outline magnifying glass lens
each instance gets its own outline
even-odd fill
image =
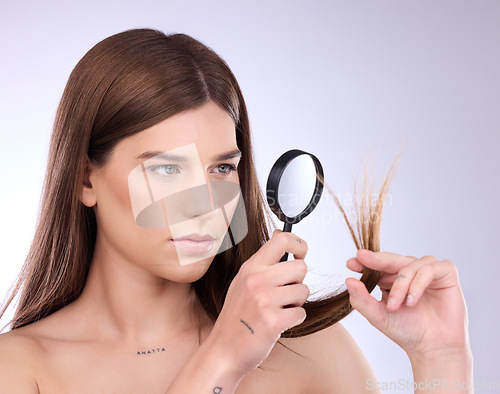
[[[285,168],[282,174],[278,190],[278,202],[282,212],[288,217],[295,217],[305,210],[315,192],[316,178],[316,170],[313,159],[308,155],[300,155],[291,161]]]
[[[290,232],[293,224],[297,223],[310,214],[319,202],[323,189],[323,185],[322,181],[324,178],[322,166],[318,159],[313,155],[304,151],[295,149],[285,152],[276,162],[273,166],[270,172],[267,183],[267,199],[270,208],[280,220],[284,222],[283,232]],[[288,253],[285,254],[280,261],[286,261],[288,257]]]

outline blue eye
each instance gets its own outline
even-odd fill
[[[178,165],[170,164],[166,164],[168,165],[161,165],[155,166],[150,168],[153,172],[163,176],[170,176],[176,173],[180,173]]]
[[[219,173],[225,175],[223,176],[227,176],[236,171],[238,169],[233,164],[225,163],[217,166],[215,167],[221,169],[222,167],[222,171],[219,171]]]
[[[175,164],[168,164],[164,165],[159,165],[150,167],[147,169],[157,175],[167,177],[173,176],[175,174],[180,174],[180,166]],[[237,167],[235,165],[228,163],[224,163],[214,167],[219,170],[215,172],[223,176],[228,176],[237,171]]]

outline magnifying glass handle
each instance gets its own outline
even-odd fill
[[[285,222],[284,225],[283,232],[291,232],[292,224],[287,222]],[[280,262],[287,261],[288,259],[288,252],[286,252],[282,257],[280,260]]]

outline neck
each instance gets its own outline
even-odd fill
[[[197,322],[195,316],[196,298],[192,284],[172,281],[151,273],[136,264],[130,263],[108,248],[103,247],[103,243],[98,239],[84,290],[75,302],[82,312],[84,321],[92,326],[92,330],[102,340],[119,342],[140,348],[154,348],[187,333],[197,332]]]

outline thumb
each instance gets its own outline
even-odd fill
[[[370,295],[363,282],[360,281],[354,278],[347,278],[345,283],[349,292],[351,305],[371,323],[376,328],[383,332],[382,330],[387,317],[387,312],[383,302],[376,299]]]

